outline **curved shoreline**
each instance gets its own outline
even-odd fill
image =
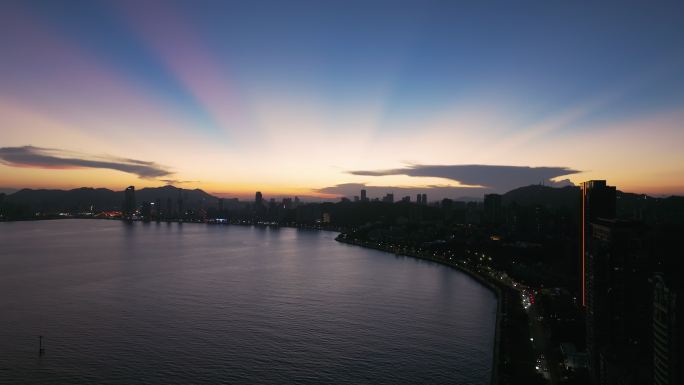
[[[497,299],[497,306],[496,315],[494,344],[490,384],[495,385],[499,383],[499,369],[501,349],[500,350],[501,338],[501,327],[503,315],[503,295],[501,283],[491,280],[474,271],[449,260],[444,259],[415,252],[399,251],[389,246],[385,247],[367,242],[347,238],[345,233],[341,233],[334,239],[338,242],[362,247],[390,253],[397,255],[406,256],[438,263],[455,269],[466,274],[480,283],[494,293]]]

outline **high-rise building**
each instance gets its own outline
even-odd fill
[[[484,194],[484,218],[486,224],[500,224],[503,216],[502,213],[502,196],[498,194]]]
[[[421,203],[422,205],[422,197],[420,193],[416,195],[416,203],[420,205]]]
[[[392,193],[387,193],[383,199],[382,201],[386,203],[393,203],[394,201],[394,197]]]
[[[183,219],[185,216],[184,201],[183,203],[182,189],[178,189],[178,200],[177,198],[178,211],[177,216],[179,220]]]
[[[587,240],[585,289],[586,303],[585,307],[588,363],[592,381],[597,384],[641,384],[648,383],[650,378],[649,332],[651,303],[650,298],[651,292],[648,282],[650,266],[649,250],[647,246],[646,229],[643,223],[597,218],[589,223],[591,231]]]
[[[141,207],[140,215],[143,220],[147,221],[151,218],[152,212],[152,203],[147,201],[143,201]]]
[[[361,201],[365,201],[364,202],[368,200],[367,195],[367,191],[364,189],[362,189],[360,193],[360,197]]]
[[[124,218],[128,219],[132,218],[135,212],[136,205],[135,198],[135,186],[130,186],[125,189],[124,193],[123,212]]]
[[[257,191],[255,195],[255,202],[256,206],[262,206],[263,204],[263,197],[261,192],[259,191]]]
[[[427,196],[424,192],[422,195],[421,193],[421,204],[423,205],[427,205],[428,201],[427,203]]]
[[[671,385],[684,383],[684,310],[682,302],[684,298],[684,286],[681,279],[675,271],[670,270],[662,273],[656,273],[652,279],[653,287],[652,339],[653,355],[653,385]]]
[[[593,180],[581,183],[581,214],[580,218],[581,226],[580,250],[581,264],[581,274],[582,306],[586,306],[586,263],[587,241],[591,234],[591,228],[589,224],[593,221],[599,218],[606,219],[614,219],[616,215],[616,190],[615,186],[608,186],[605,180]]]

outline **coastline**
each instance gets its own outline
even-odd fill
[[[432,253],[420,252],[387,244],[380,244],[351,238],[340,228],[306,225],[297,225],[287,224],[281,225],[246,223],[216,223],[200,221],[127,221],[117,218],[65,217],[52,218],[29,219],[28,221],[68,219],[92,219],[111,220],[127,222],[156,223],[188,223],[231,226],[268,227],[278,227],[322,231],[332,231],[339,234],[333,239],[338,242],[347,244],[390,253],[401,256],[411,257],[433,262],[456,269],[474,279],[487,288],[496,296],[497,302],[490,385],[509,384],[511,379],[515,379],[520,372],[516,365],[516,349],[511,349],[511,337],[517,337],[510,334],[517,328],[510,326],[511,318],[515,323],[515,316],[519,309],[514,308],[516,304],[520,305],[519,291],[489,276],[476,271],[468,267],[460,261]],[[9,222],[24,222],[22,221],[5,221]]]
[[[390,246],[384,246],[354,239],[347,238],[346,234],[342,233],[334,239],[338,242],[367,248],[390,253],[397,255],[406,256],[426,260],[444,265],[455,269],[466,274],[480,283],[485,287],[491,290],[497,298],[497,303],[494,344],[490,384],[493,385],[499,384],[499,367],[502,362],[505,362],[505,357],[501,357],[503,350],[501,349],[502,325],[503,318],[505,314],[503,308],[505,304],[510,302],[505,300],[505,296],[509,294],[504,291],[511,288],[503,287],[501,283],[490,279],[464,266],[460,265],[453,261],[417,252],[409,252],[406,250],[399,251]]]

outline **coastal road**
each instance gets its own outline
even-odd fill
[[[558,361],[549,337],[550,335],[543,322],[539,317],[543,315],[539,305],[535,304],[528,309],[528,314],[530,326],[530,335],[534,338],[533,345],[534,350],[537,357],[544,357],[542,365],[546,371],[545,376],[551,385],[556,385],[560,383],[560,375],[559,371],[560,365]]]

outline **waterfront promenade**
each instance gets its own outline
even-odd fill
[[[491,385],[528,384],[545,383],[534,371],[535,359],[530,338],[530,331],[528,325],[528,317],[520,301],[522,287],[504,274],[482,266],[474,265],[452,256],[431,251],[400,246],[387,243],[378,243],[354,238],[348,234],[342,233],[335,239],[339,242],[384,251],[398,255],[412,257],[427,260],[449,266],[465,273],[493,291],[497,298],[497,308],[495,338],[493,357],[491,381]]]

